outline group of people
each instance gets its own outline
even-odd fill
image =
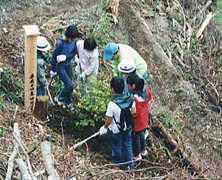
[[[152,98],[147,86],[147,64],[139,54],[130,46],[122,44],[108,43],[105,47],[103,57],[106,60],[112,60],[113,77],[111,81],[111,89],[114,95],[108,105],[106,114],[107,118],[104,125],[100,129],[100,134],[103,135],[108,133],[112,150],[112,157],[113,163],[124,163],[127,169],[132,169],[134,166],[133,160],[139,160],[147,154],[146,146],[145,133],[148,122],[148,118],[149,110],[148,106],[149,102]],[[76,40],[79,35],[78,27],[74,25],[70,25],[65,32],[65,36],[60,37],[57,43],[51,59],[51,66],[50,77],[52,78],[57,75],[62,80],[64,87],[54,99],[58,105],[62,105],[72,110],[74,109],[72,104],[73,78],[72,64],[71,60],[74,59],[76,64],[76,71],[78,75],[77,79],[81,93],[84,94],[83,84],[87,83],[88,84],[96,79],[98,73],[99,61],[99,54],[96,41],[92,38],[87,38],[84,40]],[[43,54],[44,51],[48,51],[51,47],[45,37],[39,36],[37,40],[37,95],[45,95],[48,84],[45,75],[46,66],[45,65],[45,58]],[[131,129],[124,128],[120,130],[118,126],[120,121],[121,109],[126,107],[130,108],[133,117],[134,125]]]
[[[71,110],[75,109],[74,108],[72,103],[73,81],[73,68],[71,60],[74,59],[77,65],[76,67],[76,71],[78,74],[78,82],[80,89],[80,93],[84,94],[83,84],[87,83],[88,85],[93,80],[95,80],[98,73],[99,61],[99,55],[98,51],[97,44],[94,38],[88,38],[84,40],[75,40],[80,34],[76,25],[70,25],[65,32],[65,36],[61,36],[56,43],[56,47],[53,53],[51,60],[51,66],[50,77],[52,78],[58,75],[64,85],[64,87],[53,100],[58,104]],[[46,68],[43,53],[45,51],[49,51],[50,45],[45,37],[39,36],[37,39],[37,65],[38,69],[37,74],[37,95],[46,95],[47,83],[45,76],[45,72]]]

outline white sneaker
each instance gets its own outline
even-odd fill
[[[64,102],[58,100],[58,96],[56,96],[55,95],[54,100],[59,106],[64,105]]]
[[[72,111],[73,110],[74,110],[73,104],[71,102],[70,104],[66,104],[66,106],[68,109]]]
[[[148,150],[144,150],[143,152],[142,150],[140,154],[143,156],[146,156],[148,154],[147,151]]]
[[[133,160],[141,160],[142,158],[142,156],[140,154],[136,156],[133,156]]]

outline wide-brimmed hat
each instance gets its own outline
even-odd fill
[[[118,70],[123,73],[130,73],[134,71],[135,69],[135,65],[133,63],[126,60],[124,60],[120,62],[118,66]]]
[[[45,37],[41,36],[40,35],[37,39],[37,50],[42,51],[48,51],[51,47],[49,43],[48,42]]]
[[[105,46],[105,50],[103,56],[103,57],[105,60],[109,60],[112,59],[113,55],[118,51],[118,45],[114,43],[109,43]]]

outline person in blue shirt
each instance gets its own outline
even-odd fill
[[[64,84],[64,87],[54,99],[57,104],[58,102],[58,105],[63,105],[61,106],[66,107],[71,110],[75,110],[74,109],[72,102],[72,98],[73,84],[72,80],[73,78],[73,74],[72,69],[73,69],[71,60],[72,60],[77,53],[76,41],[75,38],[79,37],[79,32],[77,26],[73,25],[71,25],[66,29],[65,36],[60,37],[56,45],[56,47],[53,53],[51,61],[52,70],[50,72],[50,77],[52,78],[58,74],[59,78],[61,79]]]

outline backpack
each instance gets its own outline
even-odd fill
[[[116,123],[119,130],[121,132],[123,131],[125,126],[124,125],[126,122],[126,131],[129,130],[131,130],[133,128],[133,124],[134,124],[133,118],[130,108],[132,105],[132,104],[128,107],[122,108],[119,104],[115,103],[121,110],[120,115],[120,122],[118,123],[115,118],[116,117],[113,117],[115,122]]]

